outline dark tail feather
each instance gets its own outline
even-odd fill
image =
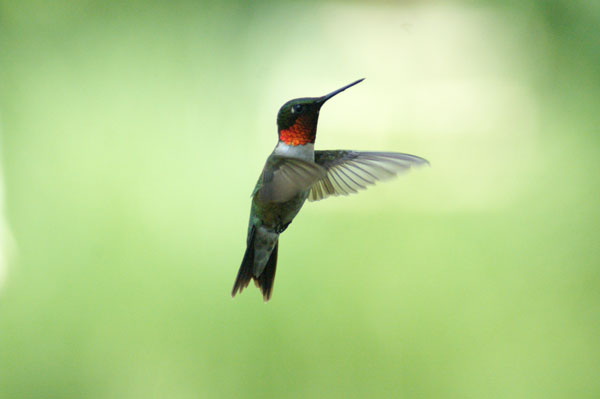
[[[259,277],[254,278],[256,285],[261,289],[265,302],[269,300],[272,294],[277,262],[278,246],[278,242],[277,242],[271,254],[266,266],[264,270]]]
[[[232,298],[239,292],[240,293],[248,286],[250,281],[254,279],[255,283],[260,289],[266,302],[271,297],[275,275],[277,261],[278,245],[277,241],[263,272],[257,277],[253,276],[254,250],[254,229],[243,258],[232,292]]]
[[[255,231],[256,230],[252,229],[251,236],[240,267],[234,285],[232,292],[232,298],[239,292],[241,293],[248,285],[253,276],[252,272],[253,268],[254,258],[254,243]]]

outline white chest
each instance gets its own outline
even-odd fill
[[[314,144],[310,143],[304,145],[300,145],[296,146],[290,145],[281,142],[275,147],[274,154],[285,157],[290,157],[302,159],[310,162],[314,162]]]

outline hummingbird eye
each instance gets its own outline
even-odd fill
[[[292,106],[291,111],[293,113],[300,113],[302,112],[304,108],[302,104],[296,104]]]

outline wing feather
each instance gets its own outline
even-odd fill
[[[266,202],[283,202],[287,201],[299,193],[308,190],[318,181],[326,177],[326,170],[318,164],[295,158],[275,156],[271,156],[268,160],[261,176],[260,187],[256,192],[260,200]]]
[[[343,174],[345,176],[345,180],[353,184],[355,190],[360,189],[366,189],[366,186],[363,185],[354,180],[354,178],[348,175],[349,174],[345,172],[350,170],[348,168],[344,169],[345,168],[339,168],[339,172]]]
[[[332,195],[346,195],[366,189],[368,185],[373,185],[376,181],[389,179],[416,166],[429,165],[428,161],[420,157],[408,154],[389,152],[363,152],[340,150],[336,151],[315,151],[315,163],[324,168],[327,174],[313,183],[309,197],[309,201],[317,201]]]

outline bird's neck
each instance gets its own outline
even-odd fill
[[[309,143],[302,145],[294,145],[288,144],[280,140],[272,153],[275,155],[286,157],[298,158],[310,162],[314,162],[314,143]]]
[[[278,126],[279,140],[289,145],[305,145],[312,142],[314,144],[316,135],[318,116],[318,112],[309,113],[299,116],[291,126],[284,127],[282,126]]]

